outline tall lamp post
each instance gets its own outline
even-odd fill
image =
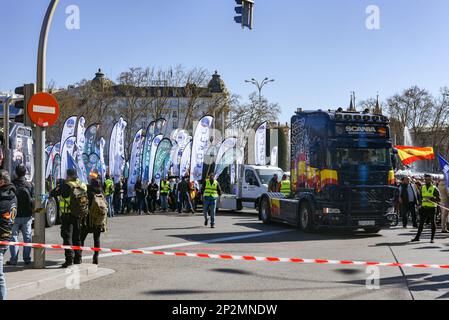
[[[257,87],[259,95],[259,103],[261,103],[262,98],[262,94],[261,94],[263,87],[269,83],[276,81],[273,79],[266,78],[261,82],[258,81],[253,78],[250,80],[245,80],[246,83],[251,83]]]

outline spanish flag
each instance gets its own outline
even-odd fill
[[[397,151],[399,156],[401,160],[404,165],[409,165],[417,161],[422,160],[434,160],[435,158],[434,149],[431,147],[418,147],[400,146],[396,146]]]

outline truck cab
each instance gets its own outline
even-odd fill
[[[291,119],[291,155],[292,160],[291,167],[292,186],[290,196],[267,194],[263,196],[260,211],[260,219],[266,222],[277,220],[299,226],[302,230],[309,231],[320,228],[332,228],[361,229],[375,233],[388,226],[395,220],[394,205],[398,193],[394,177],[393,151],[388,118],[382,115],[372,114],[368,111],[360,112],[346,112],[340,109],[336,111],[300,111]]]

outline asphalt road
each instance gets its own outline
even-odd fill
[[[100,257],[100,266],[115,270],[115,274],[84,283],[79,290],[62,289],[34,299],[180,299],[199,300],[203,299],[248,300],[273,299],[382,299],[449,299],[449,271],[424,269],[379,268],[380,289],[370,289],[366,287],[367,271],[365,267],[337,265],[310,265],[279,263],[209,260],[195,258],[107,254]],[[129,249],[145,248],[158,250],[265,256],[348,260],[449,264],[449,242],[446,237],[439,233],[435,245],[429,242],[429,229],[424,232],[422,243],[410,244],[415,230],[398,228],[383,231],[378,235],[369,235],[362,232],[357,233],[325,232],[306,234],[291,227],[279,224],[265,225],[258,220],[254,213],[228,213],[217,216],[217,229],[206,228],[201,215],[158,214],[151,216],[120,216],[109,220],[109,232],[102,235],[102,247]],[[59,235],[60,227],[47,228],[47,243],[61,243]],[[47,251],[47,259],[56,263],[62,263],[63,251]],[[90,254],[84,253],[84,260],[90,262]],[[93,246],[92,235],[86,244]]]

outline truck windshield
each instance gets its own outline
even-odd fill
[[[356,166],[360,165],[383,166],[390,166],[391,164],[390,149],[378,149],[356,148],[336,148],[334,152],[331,153],[332,163],[338,166]]]
[[[258,174],[262,184],[268,184],[269,182],[273,177],[276,173],[278,175],[279,181],[281,180],[284,173],[280,170],[261,169],[258,169],[256,170]]]

